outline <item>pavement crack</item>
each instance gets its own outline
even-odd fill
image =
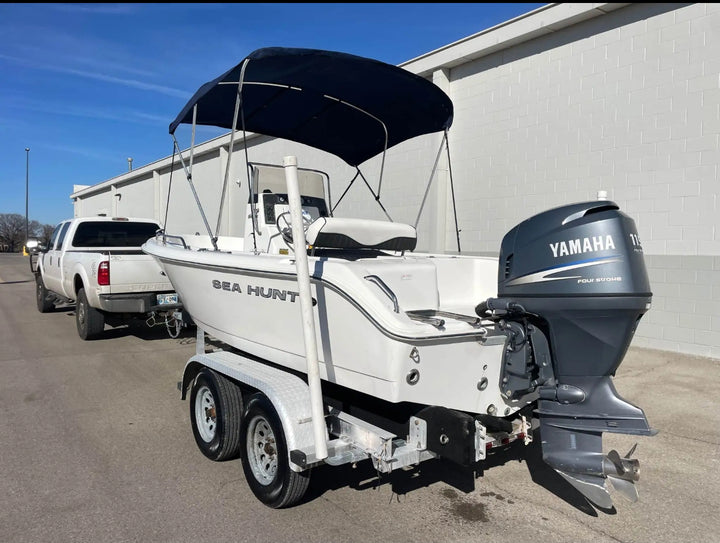
[[[676,433],[662,429],[660,431],[664,434],[677,438],[694,442],[707,444],[710,445],[720,446],[720,443],[710,440],[700,438],[696,437],[687,436],[682,434]]]

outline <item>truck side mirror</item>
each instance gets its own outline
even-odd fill
[[[25,245],[26,249],[29,254],[35,254],[46,251],[46,247],[42,244],[41,244],[39,240],[34,238],[29,238]]]

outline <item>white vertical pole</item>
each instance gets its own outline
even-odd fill
[[[315,329],[308,263],[306,242],[303,224],[301,202],[297,172],[297,157],[288,155],[284,160],[284,165],[291,221],[296,269],[300,302],[302,314],[302,322],[306,355],[308,380],[311,404],[312,421],[315,440],[315,453],[317,461],[327,457],[327,431],[324,420],[324,414]]]
[[[448,209],[450,205],[449,161],[446,153],[441,151],[437,167],[434,194],[429,198],[433,205],[428,211],[433,211],[428,213],[429,219],[431,251],[442,253],[449,249],[447,237],[448,229]],[[451,93],[450,82],[448,69],[442,68],[433,72],[432,77],[433,82],[450,96]],[[435,138],[443,148],[447,144],[440,139],[448,136],[448,134],[438,133]]]

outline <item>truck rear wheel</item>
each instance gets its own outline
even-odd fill
[[[237,458],[240,448],[240,423],[243,407],[242,394],[239,386],[221,375],[205,367],[197,375],[192,385],[190,397],[190,414],[192,429],[197,445],[204,455],[214,461],[222,461]]]
[[[96,338],[104,329],[104,315],[100,311],[89,306],[84,288],[81,288],[78,292],[76,306],[76,323],[79,336],[84,340],[88,340]]]
[[[54,307],[54,303],[49,299],[49,294],[45,286],[42,277],[39,273],[36,276],[36,291],[37,307],[40,313],[46,313],[50,311]]]
[[[243,468],[247,482],[256,497],[267,506],[274,508],[290,507],[302,499],[309,485],[310,471],[297,473],[290,468],[289,457],[282,424],[273,405],[264,394],[256,393],[248,400],[241,424],[241,456]]]

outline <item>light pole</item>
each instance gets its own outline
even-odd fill
[[[29,228],[28,211],[29,177],[29,154],[30,148],[25,147],[26,155],[26,198],[25,215],[26,229],[25,244],[29,236]]]

